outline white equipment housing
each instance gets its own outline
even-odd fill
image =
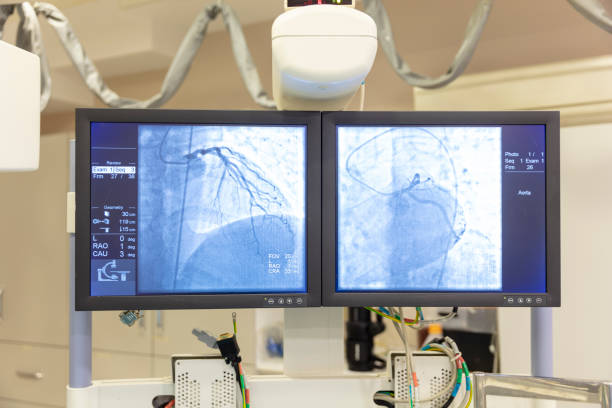
[[[358,89],[372,68],[377,50],[377,28],[373,19],[366,14],[353,8],[330,5],[312,5],[289,10],[278,17],[272,27],[273,91],[278,110],[339,110],[344,108]]]
[[[336,6],[345,7],[350,7],[354,8],[355,6],[355,1],[357,0],[353,0],[349,3],[351,4],[336,5]],[[291,3],[287,0],[284,0],[285,6],[285,10],[297,8],[299,8],[294,6],[293,7],[288,4]],[[298,7],[302,7],[304,6],[300,6]],[[317,0],[312,0],[315,1]],[[1,4],[1,0],[0,2]]]
[[[174,356],[173,363],[175,404],[176,408],[188,408],[201,406],[219,408],[236,408],[237,381],[234,369],[221,357],[186,357]]]
[[[415,388],[413,398],[418,401],[431,398],[441,392],[451,380],[454,386],[454,379],[451,375],[453,370],[452,365],[453,364],[445,354],[433,351],[416,351],[411,354],[411,361],[412,367],[417,376],[419,382],[419,386]],[[408,400],[410,396],[409,393],[409,375],[407,369],[405,354],[404,352],[392,352],[388,359],[388,370],[389,376],[393,378],[395,395],[399,400]],[[451,394],[450,390],[441,397],[428,401],[415,403],[414,408],[441,408],[446,402]],[[458,401],[462,400],[465,394],[465,386],[462,386],[459,391],[454,402],[451,406],[454,407],[458,405]],[[398,403],[395,408],[410,408],[410,404],[402,403]]]
[[[40,62],[39,57],[0,40],[0,88],[1,92],[0,103],[0,172],[7,171],[30,171],[38,169],[39,163],[40,128]]]

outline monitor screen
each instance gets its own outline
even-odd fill
[[[298,295],[309,293],[307,266],[307,236],[308,124],[235,123],[179,123],[135,121],[89,120],[90,187],[89,214],[89,297],[132,297],[187,295],[228,295],[255,294],[264,295],[255,306],[285,304],[306,305],[305,297]]]
[[[559,114],[554,112],[273,112],[77,109],[75,281],[77,310],[101,310],[333,306],[556,306],[560,305]]]
[[[376,118],[362,114],[353,121],[334,120],[326,129],[333,130],[334,169],[323,175],[335,178],[335,248],[333,294],[404,293],[410,303],[409,293],[438,294],[468,294],[474,303],[480,293],[497,295],[495,305],[544,305],[547,301],[548,286],[547,248],[547,121],[536,123],[480,123],[475,113],[471,115],[475,123],[446,124],[440,112],[438,125],[432,120],[425,124],[397,123],[371,120],[361,125],[359,118]]]

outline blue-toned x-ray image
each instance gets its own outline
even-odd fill
[[[501,155],[501,127],[371,127],[339,126],[337,131],[338,161],[338,197],[337,290],[342,291],[480,291],[501,290]]]
[[[278,126],[142,125],[139,129],[139,214],[138,293],[237,293],[306,292],[305,210],[306,178],[305,155],[306,131],[304,126]]]

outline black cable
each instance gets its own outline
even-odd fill
[[[446,408],[450,407],[450,406],[454,400],[456,398],[451,394],[450,398],[447,401],[442,407],[442,408]]]
[[[234,368],[235,372],[236,379],[239,385],[241,390],[242,390],[242,387],[240,379],[240,372],[239,368],[238,363],[231,363],[232,367]]]
[[[373,400],[376,405],[385,407],[390,408],[394,408],[395,404],[391,402],[382,399],[376,398],[379,396],[383,396],[387,397],[391,395],[388,394],[392,391],[379,391],[374,394]]]
[[[161,395],[157,396],[153,399],[152,404],[153,408],[163,408],[167,406],[169,404],[175,399],[174,395]]]

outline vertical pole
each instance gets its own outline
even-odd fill
[[[606,383],[602,385],[603,390],[602,391],[602,399],[601,404],[603,408],[612,408],[612,383]]]
[[[70,308],[69,312],[70,320],[70,334],[69,345],[70,349],[69,358],[69,387],[74,389],[79,388],[85,388],[91,386],[92,372],[92,317],[91,312],[79,312],[75,311],[75,236],[71,233],[70,240]],[[75,140],[70,140],[70,191],[75,191]]]
[[[553,377],[553,337],[552,308],[540,308],[536,307],[531,309],[531,370],[533,376],[542,377]]]
[[[486,375],[483,373],[472,373],[473,382],[474,402],[474,408],[487,408],[486,395]]]

